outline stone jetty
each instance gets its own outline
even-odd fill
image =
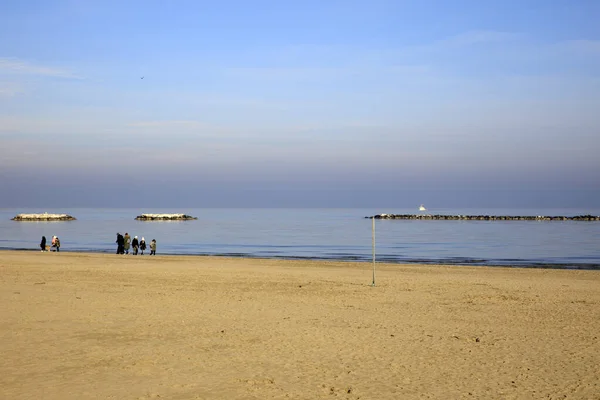
[[[573,216],[503,216],[481,215],[442,215],[420,214],[379,214],[377,215],[364,217],[370,219],[403,220],[463,220],[486,221],[600,221],[600,216],[587,215]]]
[[[191,220],[197,220],[197,218],[189,215],[183,214],[141,214],[135,218],[135,220],[150,221],[170,221]]]
[[[72,221],[77,219],[71,215],[65,214],[53,214],[44,213],[40,214],[18,214],[10,220],[17,221]]]

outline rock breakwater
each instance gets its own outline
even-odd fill
[[[71,215],[65,214],[53,214],[44,213],[40,214],[18,214],[10,220],[17,221],[72,221],[77,219]]]
[[[600,216],[587,215],[573,216],[503,216],[481,215],[442,215],[420,214],[379,214],[377,215],[364,217],[370,219],[409,220],[464,220],[487,221],[600,221]]]
[[[141,214],[135,218],[135,220],[152,221],[169,221],[190,220],[197,220],[197,218],[189,215],[183,214]]]

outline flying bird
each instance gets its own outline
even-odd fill
[[[139,79],[144,79],[144,76],[143,76]]]

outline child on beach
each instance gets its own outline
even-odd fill
[[[139,244],[140,250],[141,251],[141,255],[143,255],[145,250],[146,250],[146,244],[145,239],[143,236]]]
[[[57,236],[53,236],[51,244],[51,247],[55,249],[54,251],[59,252],[60,250],[60,241],[58,237]]]
[[[155,239],[152,239],[150,246],[150,255],[156,255],[156,248],[157,244]]]
[[[43,253],[46,249],[46,237],[44,236],[43,235],[40,243],[41,250]]]

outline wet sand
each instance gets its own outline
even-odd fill
[[[185,256],[122,256],[102,254],[0,251],[0,399],[369,399],[600,399],[600,272],[482,267],[377,264],[376,287],[371,287],[371,265],[363,263],[270,260]]]

